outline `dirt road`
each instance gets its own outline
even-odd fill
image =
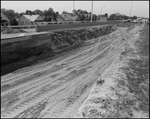
[[[92,88],[88,97],[83,103],[79,110],[78,116],[74,116],[76,117],[85,118],[149,118],[149,26],[145,25],[138,25],[134,27],[127,31],[128,33],[126,36],[127,40],[126,41],[125,49],[121,54],[104,73],[100,77]],[[99,83],[100,81],[102,82],[103,81],[105,83]]]
[[[49,61],[41,62],[38,64],[21,69],[1,77],[1,118],[25,118],[30,117],[34,118],[39,117],[37,118],[52,117],[73,117],[77,114],[77,110],[78,110],[82,103],[87,97],[93,85],[98,78],[115,60],[120,54],[124,48],[125,41],[121,39],[125,37],[124,31],[125,33],[126,28],[117,28],[119,29],[112,33],[111,34],[87,41],[82,47],[70,52],[70,53],[66,54],[55,59]]]

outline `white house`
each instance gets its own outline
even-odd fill
[[[22,15],[18,20],[18,25],[36,25],[36,23],[41,22],[45,21],[44,20],[44,17],[43,17],[39,15]]]

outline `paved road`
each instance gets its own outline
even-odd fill
[[[65,55],[49,61],[42,62],[38,64],[21,69],[1,77],[1,117],[14,118],[37,117],[41,118],[46,117],[71,117],[75,116],[78,110],[82,103],[87,97],[94,83],[101,74],[108,68],[121,52],[124,47],[124,41],[122,41],[122,37],[125,29],[121,28],[112,33],[108,35],[97,38],[86,42],[84,46],[73,51]]]

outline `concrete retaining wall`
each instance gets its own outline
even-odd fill
[[[99,25],[114,24],[119,22],[117,21],[111,21],[109,22],[100,22],[86,23],[76,23],[72,24],[74,23],[70,24],[52,24],[40,26],[37,26],[36,29],[37,32],[46,31],[53,30],[62,29],[71,28],[80,27],[84,27],[95,26]]]

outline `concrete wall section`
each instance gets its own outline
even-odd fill
[[[40,26],[37,26],[36,29],[37,32],[46,31],[52,30],[63,29],[69,28],[84,27],[95,26],[99,25],[114,24],[119,22],[117,21],[112,21],[108,22],[100,22],[86,23],[81,23],[67,24],[52,24]]]

